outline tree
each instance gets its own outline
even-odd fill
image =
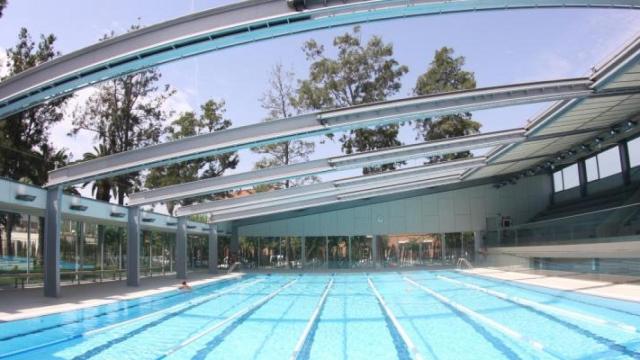
[[[426,95],[461,90],[474,89],[476,85],[474,73],[463,70],[465,60],[464,56],[453,57],[455,51],[451,48],[444,47],[435,52],[434,58],[426,72],[418,77],[414,91],[415,95]],[[477,134],[480,130],[481,124],[472,119],[472,114],[468,112],[452,114],[416,121],[415,126],[418,138],[428,141]],[[468,151],[457,153],[431,157],[429,162],[435,162],[470,157],[472,153]]]
[[[269,87],[265,92],[260,100],[262,108],[268,111],[268,115],[265,121],[270,121],[278,119],[291,117],[300,113],[296,103],[296,95],[293,84],[294,80],[294,73],[284,69],[282,63],[278,63],[271,69],[271,76],[269,80]],[[315,151],[315,143],[311,141],[295,140],[278,143],[252,148],[254,152],[265,155],[255,164],[255,168],[259,169],[292,164],[310,160],[309,156]],[[263,184],[256,187],[256,191],[265,191],[271,189],[287,188],[308,183],[316,182],[317,178],[313,176],[310,176],[292,180],[286,180],[281,183],[265,185]]]
[[[393,57],[393,44],[384,43],[380,37],[374,35],[363,46],[359,27],[354,27],[352,32],[335,37],[333,44],[338,53],[336,58],[326,57],[324,46],[313,40],[306,41],[303,48],[308,60],[313,61],[310,67],[308,79],[301,82],[298,91],[299,104],[304,108],[315,110],[351,106],[385,100],[399,91],[401,87],[400,79],[408,70],[407,66],[400,65]],[[397,138],[399,125],[394,124],[353,130],[341,136],[342,150],[347,154],[401,145]],[[363,169],[364,173],[384,171],[394,169],[397,164],[386,164],[378,167],[370,167]]]
[[[37,185],[44,185],[48,179],[48,171],[68,161],[65,150],[55,151],[49,142],[49,132],[52,125],[60,121],[63,115],[61,108],[69,97],[63,97],[31,108],[0,120],[0,176]],[[18,35],[18,41],[15,46],[7,50],[7,58],[8,77],[16,75],[21,72],[52,59],[60,54],[53,46],[57,38],[53,35],[41,35],[38,44],[33,41],[27,29],[22,27]],[[7,255],[13,255],[13,247],[11,241],[11,232],[18,215],[5,213],[0,216],[0,223],[6,231],[6,243]],[[0,255],[4,251],[0,246]],[[0,8],[7,3],[0,3]],[[2,240],[0,234],[0,245]]]
[[[236,153],[225,153],[217,155],[186,161],[168,166],[153,168],[145,179],[145,186],[149,188],[156,187],[161,187],[208,178],[221,176],[227,169],[233,169],[237,166],[239,159]],[[192,112],[184,113],[175,120],[171,124],[166,130],[168,140],[173,141],[186,137],[219,131],[229,128],[232,124],[231,120],[224,118],[225,108],[224,101],[209,100],[201,106],[201,112],[199,116]],[[196,202],[198,198],[190,198],[177,201],[167,201],[165,204],[169,213],[173,215],[176,204],[187,205]]]
[[[4,9],[6,8],[7,4],[7,0],[0,0],[0,17],[2,17]]]
[[[167,84],[161,88],[158,84],[162,76],[157,68],[151,68],[132,74],[109,80],[97,86],[96,93],[89,97],[84,106],[76,110],[74,114],[72,134],[77,134],[81,129],[94,133],[96,141],[102,146],[106,153],[113,154],[148,146],[159,142],[162,134],[163,125],[171,113],[164,110],[165,101],[175,92]],[[141,185],[140,172],[134,172],[114,177],[113,182],[118,204],[124,204],[124,200],[127,195],[137,190]],[[114,37],[113,33],[103,37],[101,41]],[[130,31],[137,30],[140,26],[132,26]]]
[[[117,198],[116,183],[110,178],[102,178],[104,179],[99,179],[92,182],[84,183],[82,186],[83,188],[89,185],[92,185],[92,193],[98,201],[110,202],[112,195]],[[94,152],[86,152],[83,156],[83,161],[91,160],[110,155],[109,150],[104,144],[100,144],[93,147]]]

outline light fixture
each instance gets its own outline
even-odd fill
[[[81,204],[81,202],[80,198],[76,197],[72,197],[71,202],[70,209],[77,211],[86,211],[88,207],[84,205]]]
[[[27,187],[27,186],[23,184],[19,184],[17,188],[15,199],[23,201],[31,202],[35,200],[36,196],[34,195],[28,194]]]

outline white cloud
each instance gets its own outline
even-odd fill
[[[67,136],[73,128],[73,114],[81,105],[86,103],[90,96],[96,92],[96,89],[91,87],[80,90],[75,93],[74,97],[68,100],[63,111],[64,115],[62,121],[54,125],[51,130],[50,139],[56,148],[66,148],[72,153],[72,160],[77,160],[81,158],[84,153],[92,150],[93,144],[93,134],[87,131],[82,131],[74,136]]]
[[[173,115],[167,120],[170,122],[176,119],[181,113],[187,112],[194,111],[193,107],[189,101],[189,99],[192,95],[189,90],[185,91],[181,90],[176,90],[176,92],[170,97],[165,102],[162,109],[168,112],[173,112]]]
[[[9,69],[6,64],[8,59],[6,52],[6,48],[0,47],[0,78],[7,76],[9,73]]]

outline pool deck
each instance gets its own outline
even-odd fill
[[[471,274],[519,283],[549,288],[559,290],[568,291],[602,297],[636,302],[640,302],[640,278],[622,275],[590,274],[579,274],[566,272],[533,270],[511,271],[493,268],[476,268],[463,271]]]
[[[142,278],[139,287],[128,287],[125,280],[119,281],[63,286],[60,298],[44,298],[42,288],[14,289],[0,291],[0,322],[16,320],[102,305],[120,301],[158,294],[169,291],[176,291],[182,280],[177,279],[173,276]],[[190,273],[188,281],[189,285],[198,285],[233,277],[237,277],[242,274],[236,273],[229,275],[212,275],[205,273]]]

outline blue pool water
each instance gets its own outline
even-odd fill
[[[175,292],[71,312],[0,324],[0,358],[19,359],[221,359],[531,359],[617,359],[640,358],[640,304],[536,288],[469,275],[454,271],[414,271],[410,272],[358,274],[251,275],[201,286],[188,293]]]

